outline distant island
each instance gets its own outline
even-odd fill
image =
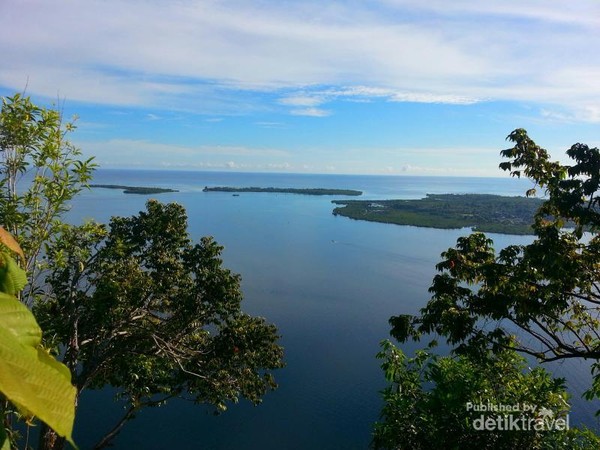
[[[343,189],[311,188],[279,188],[269,187],[265,188],[255,187],[208,187],[208,186],[203,189],[204,192],[217,192],[240,193],[282,193],[308,195],[318,195],[316,196],[330,195],[358,196],[362,195],[362,191]]]
[[[90,187],[95,188],[117,189],[122,190],[126,194],[141,194],[143,195],[154,194],[172,192],[179,192],[176,190],[164,188],[152,187],[124,186],[122,185],[100,184],[91,184]]]
[[[333,214],[360,220],[445,229],[471,227],[476,231],[522,235],[533,234],[532,227],[534,214],[544,201],[540,199],[521,197],[512,197],[482,194],[427,194],[426,198],[415,200],[336,200],[331,203],[344,206],[337,207],[333,210]]]

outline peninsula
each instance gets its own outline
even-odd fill
[[[208,187],[208,186],[203,189],[204,192],[217,192],[240,193],[285,193],[290,194],[313,195],[321,196],[325,195],[362,196],[362,191],[343,189],[313,188],[279,188],[269,187],[265,188],[257,187]]]
[[[123,193],[128,194],[139,194],[144,195],[164,193],[171,192],[179,192],[176,190],[164,188],[152,187],[145,187],[129,186],[106,184],[91,184],[90,187],[93,188],[118,189],[123,191]]]
[[[349,200],[335,200],[331,202],[339,206],[333,210],[333,214],[348,217],[353,219],[415,226],[447,229],[469,227],[476,231],[520,235],[533,234],[532,227],[534,214],[544,201],[536,198],[515,197],[481,194],[427,194],[426,198],[415,200]]]

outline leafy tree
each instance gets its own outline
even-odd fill
[[[214,405],[220,411],[243,396],[257,404],[265,392],[275,387],[271,371],[282,366],[282,352],[275,327],[262,318],[249,316],[241,311],[240,277],[222,267],[221,248],[210,238],[204,238],[196,245],[188,237],[186,211],[177,204],[163,205],[154,201],[147,202],[147,210],[128,218],[113,218],[108,226],[91,223],[73,227],[62,222],[61,216],[69,207],[69,201],[89,182],[94,165],[92,160],[80,160],[81,153],[65,137],[75,128],[72,123],[63,125],[61,114],[54,110],[36,107],[28,98],[17,95],[2,100],[0,116],[0,171],[0,216],[28,255],[24,263],[30,283],[21,300],[32,309],[44,331],[44,339],[70,370],[76,390],[75,407],[84,388],[115,387],[127,405],[125,416],[97,443],[96,449],[108,446],[128,421],[143,408],[160,405],[172,398],[181,397]],[[40,449],[62,449],[66,440],[48,426],[41,426]]]
[[[480,232],[459,238],[456,247],[442,253],[443,261],[436,266],[441,273],[435,276],[430,290],[432,298],[418,316],[391,317],[392,334],[401,340],[420,337],[424,333],[439,333],[461,352],[485,352],[489,349],[512,348],[535,357],[544,362],[570,358],[588,358],[594,361],[592,368],[595,380],[586,397],[591,398],[600,394],[600,333],[599,329],[600,297],[600,215],[598,191],[600,184],[600,150],[576,143],[566,153],[575,163],[567,166],[549,160],[549,154],[529,138],[525,130],[517,129],[507,137],[515,146],[500,153],[511,160],[499,165],[516,177],[528,176],[536,184],[526,195],[535,195],[537,187],[543,188],[547,197],[536,214],[533,228],[537,238],[529,245],[510,245],[496,254],[492,240]],[[572,223],[573,228],[563,229],[566,222]]]
[[[69,203],[88,183],[95,165],[92,158],[85,160],[81,159],[81,151],[66,138],[75,130],[75,120],[65,123],[61,113],[57,109],[37,107],[28,97],[17,94],[12,97],[2,98],[2,107],[0,111],[0,217],[7,229],[19,241],[26,257],[24,265],[29,277],[29,286],[22,301],[31,306],[35,290],[39,288],[37,277],[45,268],[40,257],[45,243],[57,232],[61,224],[61,215],[69,209]]]
[[[515,145],[500,154],[510,160],[499,165],[517,178],[523,175],[534,181],[534,187],[527,191],[527,196],[534,196],[538,188],[544,189],[545,197],[535,216],[533,227],[535,238],[531,244],[509,246],[496,253],[491,239],[479,232],[459,238],[456,246],[442,253],[442,260],[436,267],[440,273],[434,277],[430,291],[433,297],[417,316],[402,315],[391,318],[392,335],[402,342],[433,334],[442,335],[454,348],[455,357],[450,360],[435,360],[433,365],[423,366],[422,359],[411,360],[408,365],[399,357],[401,377],[391,380],[404,389],[407,382],[415,390],[423,380],[436,383],[439,388],[453,372],[446,372],[447,368],[457,368],[470,393],[477,393],[485,379],[494,380],[496,368],[489,372],[508,352],[513,350],[536,357],[541,362],[573,358],[591,359],[594,381],[584,396],[589,399],[600,396],[600,332],[599,328],[600,284],[600,211],[598,193],[600,182],[600,150],[576,143],[566,153],[575,163],[566,165],[551,161],[548,153],[529,138],[525,130],[517,129],[507,137]],[[420,394],[411,404],[418,404],[427,426],[434,422],[439,426],[447,425],[470,441],[476,442],[477,437],[467,436],[461,423],[427,408],[437,395],[435,388],[433,394]],[[524,383],[518,362],[513,357],[513,369],[505,365],[500,373],[509,373],[504,383],[517,383],[526,392],[535,381]],[[405,406],[388,389],[383,418],[393,418],[393,414],[405,414]],[[465,388],[462,384],[445,386],[439,392],[450,399]],[[417,363],[426,371],[421,380],[409,366]],[[587,431],[585,440],[576,442],[593,442],[592,448],[598,448],[597,438]],[[385,439],[387,423],[378,427],[379,438]],[[546,392],[559,393],[563,391],[562,384],[556,384]],[[388,366],[394,366],[389,356],[397,354],[387,348]],[[376,440],[386,447],[390,441]]]
[[[419,351],[414,358],[409,358],[389,341],[385,341],[378,356],[383,360],[382,367],[390,384],[383,392],[384,404],[380,422],[375,424],[372,446],[378,449],[408,449],[412,450],[447,449],[475,450],[547,449],[559,450],[596,449],[600,447],[600,439],[587,429],[566,428],[566,416],[569,411],[563,379],[554,379],[542,368],[526,369],[525,359],[512,350],[504,350],[496,354],[490,353],[476,359],[469,355],[440,357],[431,353],[431,348]],[[488,408],[498,406],[499,411],[478,411],[481,407]],[[500,410],[505,406],[516,407],[516,411]],[[494,424],[483,425],[488,419]],[[502,423],[498,427],[498,417]]]
[[[125,423],[144,407],[158,406],[175,397],[185,397],[200,403],[212,403],[219,410],[225,410],[227,401],[237,402],[242,396],[257,404],[265,392],[275,386],[270,370],[281,367],[282,349],[278,346],[276,329],[262,318],[253,317],[241,312],[240,277],[222,267],[221,248],[209,237],[193,245],[187,233],[187,220],[184,208],[177,204],[163,204],[150,199],[146,210],[133,217],[112,219],[108,227],[92,224],[77,227],[65,226],[49,246],[48,256],[51,268],[46,279],[48,292],[39,298],[34,310],[48,338],[64,348],[64,361],[73,373],[73,381],[79,393],[86,388],[96,389],[111,386],[119,389],[119,395],[128,405],[122,420],[95,447],[106,447]]]
[[[79,160],[80,152],[65,137],[75,129],[73,122],[64,124],[61,113],[57,110],[37,107],[28,98],[16,93],[13,97],[3,98],[0,113],[0,214],[0,220],[18,241],[17,247],[22,248],[20,255],[20,266],[24,267],[29,282],[23,292],[19,289],[13,292],[26,305],[31,306],[34,292],[41,287],[36,281],[44,266],[40,257],[45,242],[60,225],[60,215],[68,209],[68,201],[81,190],[89,178],[94,165],[90,160]],[[20,350],[31,355],[33,350],[41,358],[49,360],[40,346],[41,331],[35,321],[21,308],[19,315],[24,322],[5,323],[6,328],[22,343],[28,344]],[[70,440],[70,429],[62,428],[47,419],[48,415],[39,407],[17,399],[5,392],[6,396],[19,406],[21,411],[32,413],[45,420],[65,437]],[[40,377],[30,376],[22,379],[21,388],[30,389],[24,379],[39,381],[44,370],[38,365],[36,370]],[[4,276],[19,267],[6,259],[1,271]],[[13,408],[6,403],[5,422],[12,437],[10,413]],[[63,400],[65,409],[74,411],[74,407]],[[22,333],[28,334],[32,339],[21,341]],[[56,386],[60,386],[60,380],[55,379]],[[32,367],[23,363],[20,368]],[[18,317],[13,314],[5,317]],[[23,186],[25,180],[28,186]]]

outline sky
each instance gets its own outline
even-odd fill
[[[102,167],[273,172],[473,176],[501,176],[499,151],[510,146],[505,138],[514,129],[523,128],[556,159],[567,162],[564,152],[577,141],[600,147],[600,2],[596,0],[347,0],[161,0],[0,0],[0,95],[7,96],[24,91],[42,106],[58,105],[67,116],[77,115],[77,130],[69,138]]]

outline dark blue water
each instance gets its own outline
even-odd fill
[[[376,355],[381,340],[388,337],[390,315],[416,312],[428,301],[428,291],[440,254],[469,230],[441,230],[355,221],[332,215],[332,198],[282,194],[243,193],[235,197],[227,193],[202,193],[203,186],[322,187],[364,190],[364,198],[421,198],[427,193],[484,193],[521,195],[531,186],[526,180],[478,178],[398,177],[101,170],[96,173],[94,183],[170,187],[181,191],[153,196],[163,201],[176,201],[188,208],[190,233],[195,238],[211,234],[224,247],[224,264],[242,275],[246,312],[265,317],[279,327],[287,366],[275,374],[280,387],[265,396],[263,404],[255,407],[243,401],[216,418],[209,408],[175,400],[163,408],[144,411],[124,429],[116,442],[116,448],[172,449],[367,449],[372,426],[381,407],[379,392],[385,385]],[[94,189],[78,197],[68,218],[75,223],[89,217],[103,222],[113,215],[131,215],[143,209],[147,196],[126,195],[116,190]],[[122,411],[107,392],[90,392],[84,396],[78,412],[75,437],[82,449],[90,446],[109,428]],[[589,383],[588,370],[578,362],[555,366],[579,395]],[[593,412],[600,407],[575,399],[570,422],[594,425]],[[498,249],[512,243],[528,243],[531,237],[492,235]],[[404,349],[409,353],[417,347],[411,344]]]

